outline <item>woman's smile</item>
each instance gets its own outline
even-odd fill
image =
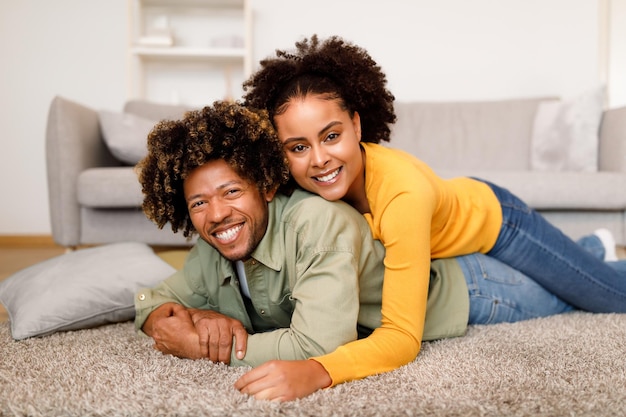
[[[313,176],[312,178],[316,181],[323,184],[326,183],[331,184],[337,181],[335,181],[335,180],[340,173],[342,171],[343,167],[339,167],[339,168],[321,176]]]

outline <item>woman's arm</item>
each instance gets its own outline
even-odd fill
[[[406,194],[391,201],[385,212],[385,219],[390,219],[387,223],[383,220],[375,225],[376,230],[387,230],[385,237],[374,232],[374,237],[386,241],[385,276],[383,285],[382,324],[369,337],[341,346],[331,353],[308,360],[298,361],[273,361],[252,370],[240,378],[234,386],[242,392],[263,399],[286,401],[306,396],[318,390],[347,381],[395,369],[415,359],[419,351],[424,324],[430,274],[430,236],[428,232],[411,234],[406,230],[418,230],[419,218],[412,212],[408,217],[404,207],[415,207]],[[421,230],[430,230],[428,225]],[[415,248],[427,248],[422,251]]]
[[[386,249],[382,307],[382,324],[368,337],[340,347],[331,353],[314,359],[320,362],[331,376],[334,385],[347,381],[395,369],[415,359],[420,349],[425,320],[430,272],[430,230],[432,214],[432,197],[425,193],[408,192],[398,193],[390,187],[380,187],[378,193],[377,216],[368,218],[374,237],[382,241]]]

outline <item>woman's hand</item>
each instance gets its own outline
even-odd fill
[[[329,375],[320,363],[314,360],[299,360],[295,361],[273,360],[253,369],[242,376],[235,384],[235,388],[241,392],[253,396],[258,400],[289,401],[307,396],[320,389],[330,386],[332,381]]]

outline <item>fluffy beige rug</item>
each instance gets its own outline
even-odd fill
[[[415,361],[395,371],[320,391],[305,399],[282,404],[253,400],[232,389],[233,383],[245,370],[203,361],[184,360],[163,355],[152,349],[150,340],[137,338],[130,322],[16,342],[11,339],[8,323],[0,323],[0,415],[35,416],[385,416],[609,416],[626,415],[626,315],[594,315],[583,312],[517,323],[471,327],[465,337],[428,343]]]

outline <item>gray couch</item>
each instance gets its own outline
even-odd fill
[[[179,233],[174,234],[169,228],[160,229],[146,218],[141,208],[143,196],[134,168],[114,157],[104,140],[99,111],[58,96],[53,99],[49,110],[46,134],[46,154],[51,228],[54,241],[61,246],[72,248],[82,245],[89,245],[128,241],[136,241],[158,246],[188,246],[193,244]],[[163,105],[140,101],[130,101],[125,104],[123,112],[143,118],[155,120],[181,117],[186,109],[181,106]]]
[[[573,239],[601,227],[610,228],[619,244],[626,244],[626,108],[613,109],[603,112],[599,133],[598,172],[568,171],[537,171],[532,169],[530,145],[535,117],[539,106],[546,98],[470,103],[396,103],[398,121],[393,129],[393,139],[389,145],[409,151],[429,163],[442,177],[474,176],[486,179],[508,188],[541,212]],[[46,149],[52,231],[55,242],[66,247],[122,241],[139,241],[154,245],[190,245],[189,241],[168,229],[160,230],[145,218],[140,208],[142,195],[133,167],[123,163],[113,156],[104,141],[97,111],[57,96],[51,103],[47,130]],[[125,106],[124,112],[155,120],[181,116],[185,108],[130,100]]]

